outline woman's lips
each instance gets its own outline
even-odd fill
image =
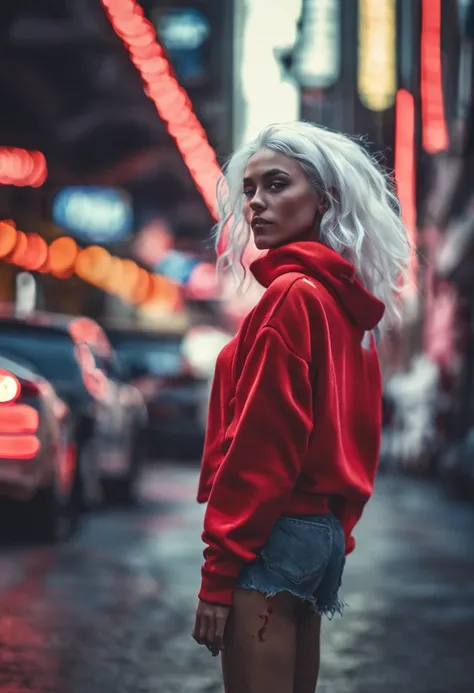
[[[272,224],[273,223],[263,219],[257,219],[254,221],[252,221],[251,225],[253,230],[260,229],[262,229],[267,226]]]

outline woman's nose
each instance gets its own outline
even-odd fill
[[[253,211],[260,211],[266,208],[266,206],[264,202],[258,194],[256,193],[254,197],[250,201],[249,205]]]

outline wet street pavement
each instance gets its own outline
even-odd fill
[[[203,509],[194,503],[197,467],[164,465],[151,469],[144,483],[142,507],[134,510],[107,509],[89,517],[77,538],[58,548],[5,545],[0,546],[0,693],[221,693],[219,663],[191,639],[202,549],[200,538]],[[451,500],[435,485],[421,481],[382,477],[356,534],[358,549],[348,560],[343,595],[349,606],[343,619],[337,617],[323,626],[323,662],[318,693],[474,693],[474,505]]]

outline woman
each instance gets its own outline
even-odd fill
[[[256,248],[269,251],[250,265],[251,272],[267,291],[244,321],[236,337],[222,350],[216,365],[198,496],[198,502],[208,502],[204,524],[205,559],[193,638],[216,654],[221,650],[226,693],[314,693],[317,684],[321,617],[343,610],[338,596],[346,555],[354,549],[353,530],[372,491],[377,466],[381,431],[381,380],[373,330],[384,331],[398,319],[400,294],[404,291],[411,255],[410,243],[398,213],[398,204],[376,162],[354,141],[306,122],[272,125],[230,159],[225,172],[226,185],[218,190],[220,210],[219,237],[228,226],[227,248],[219,260],[220,267],[236,268],[252,231]]]

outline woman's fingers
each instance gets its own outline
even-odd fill
[[[212,645],[215,637],[215,624],[213,614],[204,613],[199,611],[196,615],[195,627],[194,628],[193,637],[200,645]]]
[[[227,617],[221,615],[216,617],[215,632],[215,646],[218,650],[223,651],[224,649],[224,635]]]
[[[215,630],[215,626],[214,615],[211,613],[204,613],[202,618],[201,625],[201,644],[208,646],[212,646]]]
[[[215,657],[224,648],[224,635],[228,612],[228,608],[204,603],[200,602],[198,606],[193,634],[193,638],[201,645],[205,645]]]
[[[201,638],[203,626],[203,614],[198,610],[196,615],[194,628],[192,636],[199,644],[203,644]]]

